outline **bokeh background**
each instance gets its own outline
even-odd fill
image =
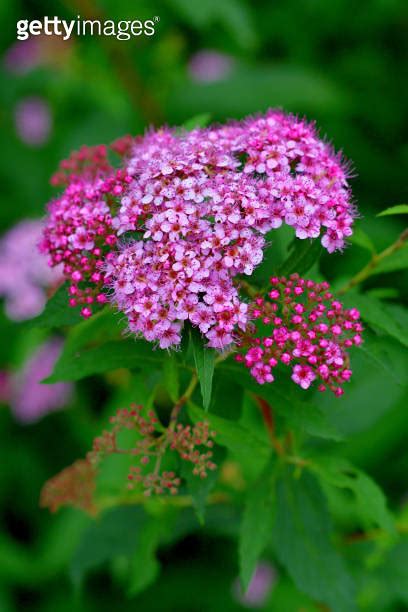
[[[1,40],[0,171],[1,196],[0,223],[2,235],[23,219],[40,219],[53,192],[48,180],[60,160],[82,145],[106,143],[126,133],[139,134],[151,125],[186,123],[195,116],[207,115],[214,121],[237,118],[278,106],[315,120],[322,131],[351,160],[355,176],[352,185],[361,218],[358,223],[380,250],[393,242],[403,228],[402,217],[375,218],[380,210],[406,201],[408,154],[406,112],[408,97],[406,73],[407,9],[405,0],[256,0],[152,0],[14,1],[0,3]],[[81,591],[72,587],[72,557],[87,519],[72,510],[52,516],[37,506],[43,482],[84,453],[102,418],[116,402],[122,391],[109,381],[88,379],[74,388],[60,388],[52,398],[36,397],[35,380],[45,376],[42,370],[58,349],[56,338],[43,348],[48,334],[15,317],[0,306],[0,434],[2,450],[0,477],[0,612],[28,609],[41,611],[112,610],[119,604],[123,610],[227,611],[243,609],[236,587],[235,546],[228,536],[234,521],[210,521],[202,534],[189,537],[162,553],[163,569],[159,583],[137,599],[127,600],[120,588],[121,566],[114,568],[113,579],[104,566],[91,573]],[[346,419],[351,438],[344,452],[378,480],[396,505],[408,497],[405,402],[399,387],[392,384],[372,386],[368,376]],[[142,19],[160,18],[155,36],[123,41],[99,37],[74,37],[65,42],[53,37],[37,37],[21,42],[16,41],[16,20],[41,18],[45,15],[63,18]],[[263,609],[284,612],[299,609],[293,584],[266,568],[267,595],[254,603]],[[345,277],[358,270],[368,259],[367,251],[355,246],[343,255],[323,259],[322,268],[328,279]],[[382,295],[402,299],[408,285],[400,271],[381,278]],[[15,239],[15,267],[7,270],[12,279],[25,246]]]

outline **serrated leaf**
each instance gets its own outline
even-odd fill
[[[320,479],[332,486],[351,491],[355,499],[357,512],[365,528],[380,528],[392,535],[396,535],[395,522],[386,504],[386,499],[382,491],[378,486],[367,474],[356,468],[349,462],[341,457],[329,456],[317,458],[313,461],[313,469]]]
[[[192,328],[190,331],[190,336],[192,344],[194,360],[197,373],[200,384],[201,392],[203,400],[203,408],[207,411],[210,405],[212,388],[212,383],[215,365],[216,351],[212,349],[204,347],[202,336],[196,328]]]
[[[73,325],[83,320],[80,314],[81,307],[70,307],[68,301],[68,284],[66,283],[59,288],[47,302],[42,313],[30,321],[29,326],[49,329],[55,327],[61,327]]]
[[[43,382],[50,383],[62,381],[73,381],[82,379],[88,376],[98,374],[120,368],[158,368],[162,367],[163,353],[158,350],[153,350],[152,346],[145,341],[128,339],[127,340],[107,342],[99,346],[82,348],[74,353],[62,354],[60,358],[55,365],[53,373]]]
[[[188,412],[193,422],[202,421],[208,421],[217,434],[215,440],[217,444],[221,444],[237,454],[247,454],[255,459],[257,457],[263,460],[267,460],[271,452],[270,446],[261,439],[256,436],[249,430],[235,422],[220,417],[211,413],[207,413],[195,405],[191,401],[188,404]]]
[[[390,352],[388,344],[395,342],[391,338],[376,336],[373,332],[369,333],[369,329],[364,332],[364,342],[356,349],[364,354],[365,358],[367,359],[383,370],[395,383],[402,386],[406,386],[407,372],[403,365],[403,360],[400,359],[399,348],[397,355],[398,363],[396,363],[395,353]]]
[[[293,477],[293,471],[287,468],[277,483],[276,494],[276,514],[273,531],[273,545],[279,561],[285,566],[297,587],[318,601],[326,603],[333,612],[354,612],[357,608],[355,602],[355,590],[353,581],[341,557],[331,543],[331,532],[332,528],[325,499],[314,477],[304,472],[298,480]]]
[[[314,240],[304,239],[306,240],[295,239],[294,246],[290,254],[284,262],[280,265],[278,272],[280,276],[287,276],[296,272],[301,275],[304,275],[314,264],[319,258],[323,251],[322,245],[319,240]]]
[[[408,346],[408,334],[399,324],[388,310],[387,305],[381,302],[377,299],[364,294],[350,293],[343,297],[344,303],[349,307],[355,307],[360,311],[362,319],[372,326],[386,333],[397,340],[405,346]]]
[[[400,214],[408,214],[408,204],[400,204],[386,209],[378,214],[377,213],[377,217]]]
[[[259,385],[246,369],[241,365],[236,364],[230,362],[223,362],[217,369],[240,385],[267,400],[271,405],[272,409],[277,411],[287,422],[290,427],[318,437],[335,440],[340,440],[342,437],[329,422],[322,408],[312,403],[300,400],[296,398],[294,390],[290,391],[283,383],[278,380],[270,384]]]
[[[296,396],[296,389],[289,390],[285,385],[278,384],[269,386],[263,385],[259,394],[270,402],[272,407],[278,414],[286,419],[289,427],[313,436],[339,441],[342,439],[342,436],[329,421],[323,409],[311,402],[298,400]]]
[[[271,537],[274,515],[274,489],[272,480],[273,470],[273,466],[269,462],[268,465],[255,485],[249,489],[247,494],[241,522],[239,538],[240,577],[244,590],[247,589],[256,567],[258,561]]]
[[[130,558],[134,553],[137,546],[138,534],[144,526],[147,517],[142,507],[119,507],[106,512],[94,522],[86,530],[72,559],[70,569],[71,577],[76,584],[80,584],[89,571],[118,556],[124,556]]]

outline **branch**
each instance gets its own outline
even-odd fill
[[[367,265],[359,272],[345,285],[336,293],[343,294],[345,293],[368,278],[373,274],[380,263],[382,261],[403,247],[408,239],[408,229],[405,229],[396,241],[379,254],[373,254],[371,259]]]

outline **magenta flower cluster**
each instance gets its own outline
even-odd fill
[[[104,304],[107,300],[105,294],[102,290],[105,281],[103,270],[106,258],[118,240],[112,226],[111,208],[117,198],[123,193],[127,178],[125,173],[120,170],[115,171],[107,161],[108,150],[104,145],[97,147],[84,147],[61,164],[60,171],[51,179],[54,185],[66,185],[65,192],[48,205],[48,218],[40,248],[41,252],[49,254],[49,266],[61,265],[66,279],[69,281],[70,306],[82,305],[82,316],[89,317],[92,313],[91,305],[95,303]]]
[[[45,258],[38,251],[37,246],[43,230],[43,223],[39,220],[23,220],[11,229],[0,241],[0,296],[4,298],[6,312],[9,318],[19,321],[29,319],[39,314],[42,310],[46,301],[46,290],[55,288],[62,281],[62,272],[61,268],[50,269]]]
[[[256,297],[250,308],[250,314],[253,321],[240,341],[241,353],[236,356],[237,361],[244,363],[259,384],[270,383],[275,380],[274,371],[279,365],[290,366],[292,380],[303,389],[308,389],[315,380],[319,382],[319,391],[330,389],[337,397],[343,394],[342,384],[350,379],[352,373],[350,367],[347,349],[354,345],[360,345],[362,328],[359,311],[354,308],[346,310],[341,303],[333,297],[326,282],[318,283],[300,278],[296,273],[287,278],[270,278],[271,289],[266,297]]]
[[[183,323],[188,319],[207,338],[209,346],[222,349],[232,342],[237,329],[244,329],[247,323],[247,305],[240,299],[234,280],[237,275],[250,275],[262,259],[266,233],[285,223],[293,227],[298,239],[316,238],[322,234],[322,244],[330,252],[343,247],[351,231],[353,213],[344,165],[330,147],[318,138],[314,126],[278,111],[269,111],[266,115],[210,129],[197,129],[187,133],[163,129],[121,145],[117,150],[124,155],[124,166],[117,172],[107,162],[106,149],[86,150],[79,161],[71,158],[68,164],[67,186],[63,195],[52,203],[42,249],[51,255],[51,265],[63,263],[66,276],[70,279],[71,305],[82,304],[84,317],[91,315],[93,303],[106,301],[106,287],[111,288],[112,300],[127,317],[131,331],[165,348],[179,344]]]

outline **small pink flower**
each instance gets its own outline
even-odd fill
[[[307,366],[295,365],[293,369],[293,372],[291,377],[294,382],[299,385],[304,389],[308,389],[312,382],[315,380],[316,376],[311,368]]]

